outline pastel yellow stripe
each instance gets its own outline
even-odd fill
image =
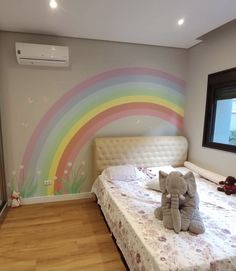
[[[124,97],[118,98],[107,102],[102,104],[90,111],[85,115],[81,118],[78,121],[68,132],[58,147],[58,148],[53,159],[49,173],[49,179],[52,180],[54,179],[59,161],[64,152],[66,148],[66,147],[70,141],[77,132],[82,127],[89,121],[97,115],[102,112],[116,106],[131,103],[139,102],[146,103],[150,103],[164,106],[165,107],[170,109],[178,114],[178,115],[183,116],[184,114],[183,109],[176,105],[168,101],[158,97],[152,96],[126,96]],[[52,192],[50,187],[48,190],[48,194]]]

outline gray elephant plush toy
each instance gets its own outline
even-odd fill
[[[174,171],[169,174],[161,171],[159,173],[159,182],[161,193],[162,191],[161,207],[158,207],[155,211],[155,215],[159,220],[163,220],[163,225],[169,229],[173,229],[178,234],[181,230],[186,231],[188,230],[193,233],[198,234],[204,233],[205,229],[204,225],[201,219],[199,212],[199,197],[197,192],[196,183],[193,173],[189,172],[184,175],[179,172]]]

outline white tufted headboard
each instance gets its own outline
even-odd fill
[[[156,137],[112,137],[96,138],[94,142],[94,150],[95,168],[95,172],[96,176],[100,174],[102,170],[109,166],[127,164],[131,164],[136,166],[145,167],[150,167],[166,165],[178,166],[182,166],[186,160],[187,156],[188,143],[185,137],[181,136],[160,136]]]

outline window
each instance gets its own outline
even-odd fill
[[[204,132],[203,135],[203,146],[206,147],[219,149],[232,152],[236,152],[236,68],[231,69],[208,75],[208,79],[207,96],[205,114]]]

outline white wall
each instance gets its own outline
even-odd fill
[[[186,71],[187,51],[183,49],[169,48],[153,46],[139,45],[101,41],[50,36],[25,34],[5,32],[0,32],[0,100],[1,104],[6,171],[8,182],[14,182],[14,178],[19,183],[19,172],[25,171],[25,166],[21,164],[23,154],[30,139],[33,132],[45,114],[58,100],[75,86],[97,74],[114,69],[130,67],[145,67],[153,69],[157,69],[170,74],[179,78],[185,80],[186,76]],[[69,46],[70,50],[70,67],[67,69],[59,69],[18,65],[16,61],[15,50],[15,42],[24,42],[63,45]],[[98,135],[148,135],[173,134],[180,133],[175,126],[171,125],[167,122],[155,117],[140,115],[136,116],[129,116],[111,123],[99,131]],[[91,186],[90,174],[91,170],[90,150],[86,147],[81,153],[81,160],[87,161],[85,173],[88,178],[86,182],[83,186],[83,191],[89,191]],[[42,186],[45,179],[43,171],[39,168],[36,172],[32,182],[29,177],[23,184],[27,183],[30,189],[30,184],[34,182],[37,177],[38,189],[38,195],[47,195],[46,188]],[[60,130],[67,130],[66,123]],[[36,152],[32,152],[32,156],[39,157]],[[142,94],[145,95],[145,87]],[[49,149],[48,154],[53,153]],[[40,172],[40,176],[35,176]],[[60,136],[61,132],[56,134]]]
[[[167,72],[183,79],[187,79],[187,84],[185,111],[185,133],[190,143],[189,160],[203,167],[227,176],[232,175],[236,176],[236,154],[202,147],[202,141],[208,74],[236,66],[236,21],[224,27],[207,35],[202,43],[187,51],[179,49],[98,41],[55,37],[51,36],[21,34],[17,33],[0,32],[0,91],[6,165],[8,181],[10,182],[12,171],[19,167],[21,159],[27,143],[35,127],[45,113],[57,100],[75,85],[96,74],[115,68],[135,66],[140,66],[154,68]],[[16,62],[14,47],[15,41],[67,45],[71,48],[71,64],[69,69],[59,70],[19,66]],[[137,120],[133,117],[122,120],[123,131],[118,130],[120,134],[144,134],[149,126],[153,128],[148,134],[159,134],[160,129],[165,123],[157,123],[156,119],[142,116],[141,121],[145,125],[138,127],[129,125]],[[99,134],[103,135],[114,134],[121,123],[119,122],[111,124]],[[27,101],[30,96],[34,101],[32,111]],[[29,125],[23,128],[22,124],[27,116]],[[42,103],[42,99],[46,95],[49,99],[47,103]],[[188,53],[188,67],[185,61]],[[89,190],[89,184],[84,190]],[[174,134],[176,131],[167,131]],[[186,77],[186,70],[189,71]]]
[[[235,21],[215,31],[210,33],[204,37],[204,41],[200,44],[192,48],[188,52],[188,64],[187,87],[186,99],[185,118],[185,131],[190,143],[189,160],[203,167],[217,172],[226,176],[231,175],[236,176],[236,154],[224,151],[202,147],[202,142],[204,121],[207,85],[208,74],[231,68],[236,66],[236,21]]]

